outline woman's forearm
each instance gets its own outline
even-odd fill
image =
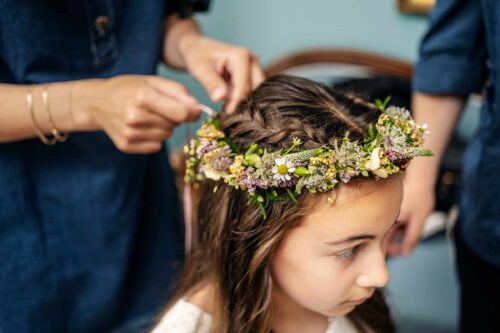
[[[448,95],[436,96],[416,92],[413,96],[413,104],[412,108],[414,118],[417,123],[426,123],[429,127],[430,133],[425,140],[425,147],[433,151],[434,157],[427,159],[415,159],[410,166],[407,173],[407,177],[412,177],[415,175],[419,182],[426,183],[430,186],[433,187],[438,175],[439,167],[449,140],[455,128],[456,124],[465,102],[462,97]]]
[[[84,131],[96,129],[92,124],[80,95],[84,85],[92,83],[81,81],[73,82],[55,83],[40,85],[24,85],[0,84],[0,143],[12,142],[30,138],[37,137],[36,129],[37,127],[48,136],[54,127],[60,132]],[[31,104],[28,97],[31,93]]]

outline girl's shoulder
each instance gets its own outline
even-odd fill
[[[198,290],[188,297],[179,299],[163,316],[157,326],[153,329],[152,333],[209,333],[213,320],[210,314],[213,305],[210,301],[210,288],[205,287]],[[325,333],[334,333],[338,332],[347,333],[358,333],[360,332],[347,316],[330,318],[328,328]],[[366,327],[365,328],[368,333],[374,332]]]
[[[184,299],[179,299],[161,319],[158,325],[153,329],[152,333],[209,333],[212,322],[212,316],[206,312],[201,308],[191,302]]]

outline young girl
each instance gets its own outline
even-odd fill
[[[376,106],[351,95],[333,90],[302,78],[277,75],[267,80],[242,103],[235,114],[221,114],[219,118],[205,123],[187,148],[189,154],[187,176],[189,181],[203,181],[196,222],[193,248],[175,296],[155,329],[154,333],[260,333],[389,332],[393,331],[388,309],[379,291],[389,281],[385,260],[386,237],[396,223],[403,193],[401,173],[413,157],[430,154],[420,147],[425,129],[412,121],[407,110],[392,107]]]

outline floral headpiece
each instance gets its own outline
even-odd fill
[[[312,193],[327,192],[333,189],[339,181],[347,183],[354,177],[364,177],[387,178],[389,175],[404,171],[413,157],[420,156],[432,156],[432,151],[422,148],[427,126],[416,125],[407,109],[391,106],[386,109],[382,106],[381,113],[375,126],[370,125],[367,136],[362,142],[350,140],[348,132],[342,139],[333,139],[326,145],[319,148],[306,150],[301,149],[302,142],[298,138],[294,138],[292,147],[273,151],[259,148],[257,144],[253,144],[245,151],[241,151],[220,129],[217,118],[212,118],[204,123],[197,133],[197,137],[183,148],[188,156],[185,182],[195,183],[205,179],[222,180],[229,185],[247,192],[249,201],[258,205],[265,217],[265,208],[271,201],[284,200],[296,201],[304,189]],[[333,203],[333,199],[327,199]]]

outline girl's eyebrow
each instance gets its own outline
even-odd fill
[[[354,235],[344,239],[337,241],[330,242],[326,242],[327,245],[338,245],[346,243],[349,243],[360,240],[370,240],[375,239],[375,236],[374,235],[366,234],[362,234],[358,235]]]
[[[332,246],[346,243],[350,243],[355,241],[364,240],[372,240],[376,238],[374,235],[368,234],[361,234],[357,235],[354,235],[338,241],[326,242],[325,244]],[[388,231],[388,232],[398,225],[399,223],[398,219],[396,219],[391,227]],[[399,217],[399,212],[398,215]]]

